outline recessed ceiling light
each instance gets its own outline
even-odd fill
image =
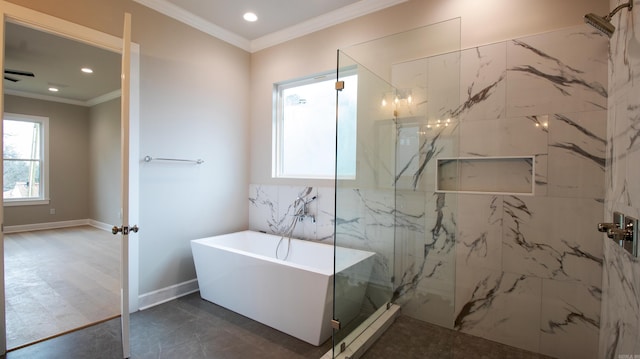
[[[50,87],[47,89],[51,92],[58,92],[59,90],[59,89],[54,87]]]
[[[249,22],[253,22],[257,21],[258,18],[256,14],[252,12],[248,12],[243,15],[244,20],[248,21]]]
[[[81,71],[84,73],[90,74],[94,72],[93,71],[92,69],[87,67],[83,67],[82,69],[81,67]]]

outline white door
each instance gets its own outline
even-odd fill
[[[0,225],[0,291],[1,295],[0,306],[0,322],[2,323],[0,333],[0,354],[4,355],[7,349],[5,317],[5,285],[4,280],[5,276],[4,271],[4,238],[3,234],[4,226],[3,220],[4,216],[4,210],[3,196],[0,196],[0,221],[3,221]],[[0,9],[0,61],[0,68],[4,69],[4,50],[5,14],[4,9]],[[0,114],[4,114],[4,93],[3,86],[0,86]],[[0,126],[0,149],[4,149],[2,125]],[[3,177],[0,177],[0,188],[4,188]]]
[[[137,226],[129,227],[129,151],[130,135],[129,131],[130,125],[130,87],[131,83],[130,74],[131,48],[131,14],[125,12],[124,21],[122,56],[121,87],[121,184],[122,223],[121,227],[114,227],[114,234],[120,233],[121,237],[121,315],[123,358],[130,358],[129,325],[130,314],[129,303],[129,230],[137,232]]]

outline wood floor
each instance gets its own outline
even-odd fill
[[[7,339],[8,348],[13,348],[118,315],[120,311],[120,237],[105,231],[88,226],[69,228],[5,234],[5,280]]]

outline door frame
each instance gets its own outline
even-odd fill
[[[8,21],[63,37],[69,38],[86,44],[122,54],[123,42],[121,38],[61,19],[2,0],[0,0],[0,16],[2,21],[0,25],[0,39],[4,39],[4,23]],[[139,101],[139,91],[140,81],[139,77],[140,49],[139,44],[131,43],[130,74],[130,108],[129,115],[130,119],[129,134],[129,216],[128,223],[139,223],[139,140],[140,136]],[[138,298],[139,294],[139,234],[130,232],[128,241],[129,263],[129,312],[132,313],[139,310]],[[5,354],[7,349],[6,330],[4,270],[4,236],[0,230],[0,276],[0,355]],[[4,86],[0,86],[0,113],[4,113]],[[0,65],[4,66],[4,40],[2,40],[0,55]],[[0,196],[0,221],[3,221],[3,200]],[[2,133],[0,128],[0,145],[2,145]]]

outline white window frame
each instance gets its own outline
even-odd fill
[[[41,147],[40,145],[42,163],[40,183],[41,190],[39,198],[22,198],[18,199],[6,198],[2,200],[5,207],[10,206],[41,205],[49,204],[50,200],[49,193],[49,117],[11,113],[4,113],[3,120],[8,120],[30,122],[38,122],[41,126]],[[3,162],[5,160],[3,152]]]
[[[273,119],[272,142],[272,178],[318,179],[335,179],[335,167],[333,173],[325,176],[313,175],[292,175],[283,173],[283,127],[284,125],[283,112],[284,99],[282,95],[284,90],[292,88],[330,80],[335,80],[336,72],[334,70],[301,78],[294,80],[283,82],[275,83],[273,90]],[[340,74],[342,78],[346,76],[358,75],[356,67],[349,70],[341,70]],[[344,177],[340,175],[341,179],[355,179],[355,173],[354,176]],[[335,128],[336,123],[335,115],[332,119],[332,124]],[[335,158],[335,145],[330,152]],[[335,133],[334,131],[334,145],[335,143]]]

